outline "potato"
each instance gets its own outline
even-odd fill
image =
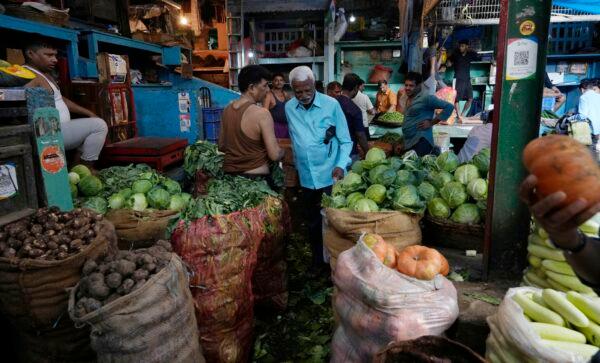
[[[90,313],[102,307],[102,303],[101,302],[97,300],[92,298],[88,298],[84,303],[85,311],[86,309],[87,313]]]
[[[82,271],[84,275],[88,275],[95,271],[98,267],[97,263],[94,260],[88,259],[84,264]]]
[[[113,272],[106,276],[105,281],[106,285],[113,289],[116,289],[121,285],[122,281],[122,275],[117,272]]]
[[[117,289],[117,293],[121,295],[125,295],[129,293],[135,284],[134,280],[128,278],[124,280],[123,281],[123,282],[119,288]]]
[[[132,262],[124,259],[121,259],[117,261],[117,265],[115,271],[119,273],[120,273],[123,277],[132,275],[136,269],[136,265]]]
[[[90,295],[101,300],[107,297],[110,293],[110,288],[105,284],[104,280],[98,281],[99,280],[94,280],[89,282],[88,289]]]
[[[148,278],[149,274],[149,272],[145,269],[138,269],[134,272],[133,277],[133,279],[136,281],[145,280]]]

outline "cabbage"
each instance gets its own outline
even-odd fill
[[[93,175],[92,174],[89,168],[84,165],[75,165],[71,170],[71,172],[78,174],[81,180],[82,179],[87,176]]]
[[[148,205],[147,202],[145,195],[142,193],[138,193],[134,194],[129,198],[127,202],[127,206],[135,211],[142,211],[146,209]]]
[[[433,171],[429,174],[428,179],[431,183],[433,185],[438,189],[440,189],[450,182],[453,181],[453,176],[449,172],[443,171],[438,172],[434,171]]]
[[[426,169],[431,170],[439,170],[439,169],[436,163],[436,156],[429,154],[430,155],[426,155],[421,158],[421,162]]]
[[[107,203],[105,199],[100,197],[93,197],[89,198],[84,202],[82,206],[83,208],[87,208],[93,210],[98,213],[103,214],[105,214],[107,210]]]
[[[76,185],[69,183],[71,197],[74,199],[78,196],[78,189]]]
[[[487,200],[488,182],[484,179],[478,178],[478,179],[471,180],[467,186],[467,191],[469,195],[473,198],[478,201],[483,200]]]
[[[402,159],[401,159],[398,157],[392,157],[388,159],[389,167],[396,171],[400,170],[403,164]]]
[[[125,206],[126,198],[122,195],[120,193],[116,193],[116,194],[111,195],[108,200],[108,204],[111,209],[120,209],[124,207]]]
[[[355,193],[352,193],[346,197],[347,206],[351,208],[358,200],[365,198],[365,197],[362,193],[358,192],[353,192]]]
[[[324,194],[323,193],[322,202],[322,206],[326,208],[334,208],[338,209],[344,207],[345,207],[347,202],[345,197],[342,195],[331,196]]]
[[[361,176],[358,174],[351,171],[341,180],[341,187],[343,191],[347,194],[358,190],[364,188],[364,184]]]
[[[458,167],[459,163],[458,157],[451,151],[446,151],[438,156],[436,160],[436,164],[440,170],[444,170],[448,172],[453,172]]]
[[[177,194],[181,193],[181,187],[179,183],[171,179],[166,178],[162,181],[162,185],[166,190],[169,194]]]
[[[480,152],[474,156],[472,161],[473,163],[478,169],[482,174],[484,174],[488,172],[489,168],[491,153],[489,148],[485,148],[481,150],[480,151]]]
[[[367,169],[371,169],[378,165],[386,161],[386,156],[385,152],[381,149],[376,147],[370,149],[367,153],[365,157],[365,160],[362,161],[362,164],[363,168]]]
[[[410,161],[414,162],[418,162],[420,159],[417,153],[413,150],[409,150],[404,154],[402,158],[403,162],[407,162]]]
[[[382,203],[385,200],[386,196],[386,191],[387,191],[385,186],[380,184],[373,184],[366,190],[365,194],[366,198],[370,199],[377,203],[378,204]]]
[[[103,185],[100,179],[93,175],[89,175],[82,178],[78,184],[79,191],[85,196],[89,197],[98,195],[103,189]]]
[[[418,193],[421,198],[426,201],[429,201],[438,195],[438,193],[434,186],[428,182],[422,182],[418,187]]]
[[[394,209],[405,212],[414,213],[422,213],[424,210],[424,204],[419,197],[417,188],[413,185],[404,185],[394,191],[393,195],[392,202]]]
[[[170,195],[168,191],[162,188],[153,188],[147,195],[147,199],[148,203],[151,208],[159,209],[163,210],[168,208],[170,201]]]
[[[358,174],[362,174],[365,171],[362,164],[362,161],[358,160],[359,161],[354,162],[351,168],[352,171]]]
[[[132,192],[131,188],[125,188],[121,190],[116,194],[122,195],[121,196],[126,200],[133,194],[133,190]]]
[[[379,208],[375,202],[370,199],[366,198],[361,198],[363,199],[358,200],[351,209],[356,212],[375,212],[379,211]]]
[[[451,217],[451,220],[457,223],[466,224],[475,224],[480,222],[481,218],[478,207],[475,204],[467,203],[459,206],[454,212]]]
[[[79,182],[81,178],[80,178],[79,174],[78,174],[74,172],[70,172],[69,174],[68,172],[68,178],[70,183],[74,185],[77,185]]]
[[[468,196],[463,185],[458,182],[448,182],[440,191],[440,195],[448,204],[452,209],[456,208],[467,201]]]
[[[184,209],[185,208],[187,204],[181,194],[178,194],[171,196],[169,204],[168,209],[174,211],[180,211]]]
[[[186,193],[181,193],[180,195],[184,201],[186,205],[189,203],[192,197],[190,194]]]
[[[437,197],[429,201],[427,205],[428,212],[431,216],[444,219],[449,218],[451,214],[451,210],[450,208],[444,199]]]
[[[410,184],[415,184],[416,180],[415,175],[411,172],[407,170],[399,170],[396,174],[396,179],[394,183],[396,186],[400,186]]]
[[[333,185],[331,194],[332,196],[339,195],[343,195],[345,194],[340,180]]]
[[[389,186],[393,184],[396,178],[396,171],[386,165],[380,165],[370,170],[369,174],[369,178],[372,183],[377,184],[381,184],[385,186]]]
[[[144,194],[151,190],[153,186],[152,182],[150,180],[144,179],[140,179],[135,181],[132,185],[132,189],[133,193],[139,193]]]
[[[471,164],[465,164],[458,167],[454,173],[455,180],[460,182],[464,185],[466,185],[472,180],[479,178],[479,173],[477,167]]]

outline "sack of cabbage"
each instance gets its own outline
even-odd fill
[[[386,158],[385,152],[378,148],[371,148],[362,161],[356,161],[347,175],[333,186],[331,195],[325,195],[321,204],[325,207],[359,212],[398,211],[422,215],[426,210],[433,217],[452,220],[454,223],[475,224],[482,222],[487,204],[487,177],[490,155],[489,149],[484,149],[474,157],[470,163],[460,164],[457,156],[451,151],[445,152],[438,156],[430,155],[420,157],[413,151],[407,152],[404,156]]]

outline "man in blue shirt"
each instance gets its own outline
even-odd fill
[[[434,96],[422,91],[421,87],[422,83],[422,77],[419,73],[409,72],[405,78],[405,93],[407,97],[406,107],[404,121],[402,128],[405,149],[412,149],[420,156],[431,154],[434,148],[433,134],[432,129],[434,125],[441,121],[446,120],[450,117],[454,109],[453,105]],[[439,115],[434,114],[437,109],[443,109]]]
[[[360,145],[360,147],[365,154],[368,150],[368,142],[365,128],[363,122],[362,111],[352,100],[358,92],[360,86],[361,80],[359,76],[353,73],[345,75],[342,86],[341,94],[335,97],[339,102],[347,122],[350,136],[354,144],[351,154],[352,161],[359,160],[358,146]]]
[[[312,244],[313,260],[313,269],[323,267],[322,231],[322,223],[320,211],[320,204],[323,193],[330,193],[333,182],[344,177],[344,171],[351,162],[350,156],[353,145],[348,129],[346,119],[340,105],[335,99],[315,91],[315,79],[311,69],[305,65],[293,69],[289,75],[290,81],[295,97],[286,103],[285,107],[296,165],[299,175],[303,196],[308,205],[305,211],[309,226],[309,236]]]

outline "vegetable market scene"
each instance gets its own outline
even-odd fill
[[[0,348],[4,362],[29,363],[230,363],[539,362],[566,363],[600,362],[600,27],[600,2],[593,0],[0,0]]]

